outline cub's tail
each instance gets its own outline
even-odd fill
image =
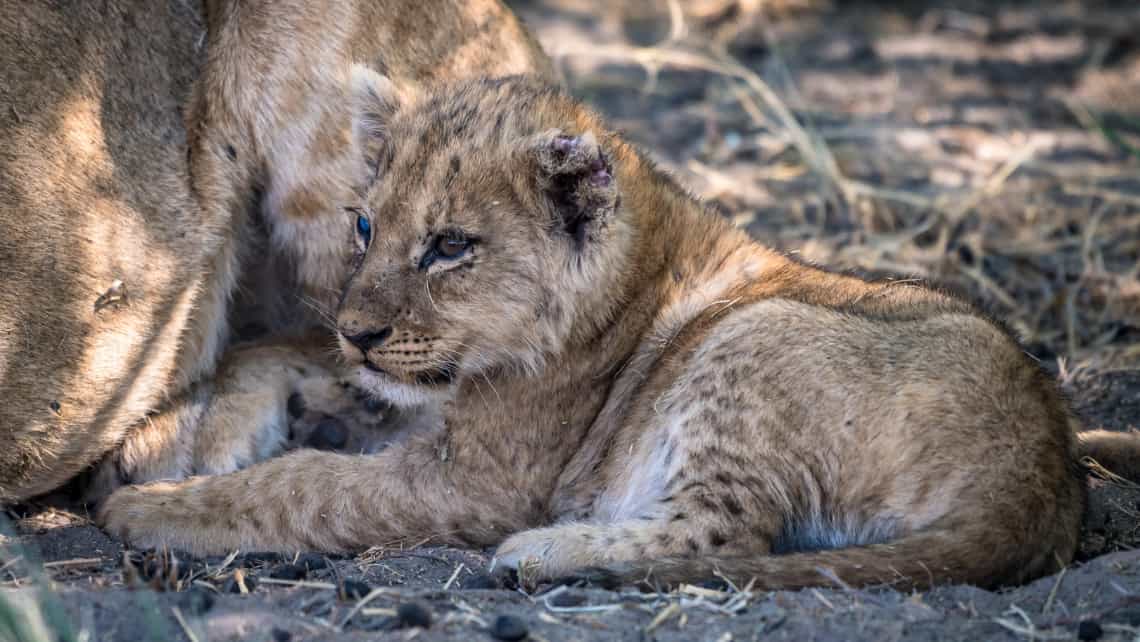
[[[1117,432],[1097,429],[1077,433],[1078,445],[1078,452],[1083,464],[1094,474],[1101,474],[1105,471],[1133,482],[1140,483],[1140,431]]]
[[[922,589],[949,583],[968,583],[985,588],[1016,585],[1061,569],[1063,560],[1069,559],[1075,546],[1075,527],[1071,537],[1058,536],[1054,542],[1030,542],[1001,528],[968,527],[915,532],[888,543],[833,550],[776,555],[673,558],[613,564],[586,574],[590,579],[655,587],[674,586],[719,576],[743,588],[750,585],[753,590],[792,590],[815,586],[852,587],[889,586],[899,590]]]

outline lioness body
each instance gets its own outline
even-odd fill
[[[631,580],[689,581],[719,572],[769,589],[827,583],[922,585],[953,580],[992,586],[1023,581],[1055,569],[1073,556],[1084,497],[1072,419],[1055,386],[1009,335],[966,303],[912,283],[873,283],[803,265],[757,244],[684,193],[576,102],[540,84],[516,79],[467,83],[392,113],[393,97],[371,110],[391,120],[374,161],[381,170],[361,214],[380,232],[358,238],[356,268],[337,314],[342,352],[374,394],[405,403],[443,404],[441,424],[371,457],[299,452],[225,476],[123,489],[109,499],[102,517],[110,530],[137,543],[215,552],[243,548],[354,550],[403,538],[466,545],[499,545],[498,560],[530,577],[554,577],[587,567],[605,568]]]
[[[0,503],[21,499],[53,489],[120,445],[135,455],[107,461],[125,481],[146,481],[146,470],[206,471],[233,457],[187,464],[182,431],[195,429],[192,384],[210,377],[229,336],[229,322],[256,322],[279,336],[319,322],[298,298],[303,292],[318,309],[345,274],[345,205],[368,174],[350,131],[345,71],[356,61],[408,82],[526,71],[549,73],[549,63],[513,17],[497,0],[433,2],[352,0],[207,2],[200,16],[189,3],[138,1],[55,3],[38,1],[5,3],[0,12],[0,384]],[[252,435],[263,428],[243,423]]]

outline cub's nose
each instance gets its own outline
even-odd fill
[[[368,330],[354,334],[349,334],[343,331],[341,333],[344,338],[350,343],[366,354],[371,349],[381,345],[392,333],[392,328],[388,326],[375,331]]]

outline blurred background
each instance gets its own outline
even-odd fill
[[[556,60],[565,84],[688,186],[762,241],[813,261],[879,274],[923,277],[964,291],[1007,320],[1045,367],[1056,373],[1090,423],[1122,428],[1140,425],[1140,2],[854,2],[810,0],[518,0],[509,2]]]

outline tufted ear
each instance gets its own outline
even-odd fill
[[[401,104],[400,92],[392,81],[368,67],[358,64],[353,64],[350,73],[350,92],[352,107],[352,127],[353,135],[368,164],[370,178],[374,178],[386,163],[387,145],[387,125]]]
[[[554,211],[563,230],[580,245],[590,236],[591,232],[606,224],[620,203],[620,196],[613,172],[611,160],[592,132],[569,136],[560,130],[552,130],[537,136],[530,152],[536,161],[538,187]]]

